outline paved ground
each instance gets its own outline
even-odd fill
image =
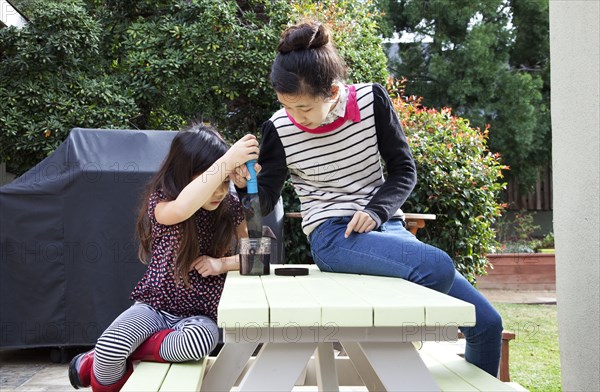
[[[509,303],[538,304],[556,304],[556,291],[522,291],[510,290],[480,289],[480,292],[483,293],[486,298],[492,302]]]
[[[0,392],[32,392],[73,391],[68,379],[67,372],[68,364],[53,363],[50,358],[58,352],[48,349],[33,349],[29,350],[6,350],[0,351]],[[539,303],[549,304],[556,303],[556,294],[552,291],[515,291],[493,290],[481,290],[488,299],[493,302],[520,303],[534,304]],[[78,351],[74,349],[67,352],[67,356],[72,356]]]

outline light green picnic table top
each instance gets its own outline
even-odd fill
[[[302,327],[327,326],[334,325],[341,327],[392,327],[453,325],[460,326],[475,324],[475,310],[473,305],[449,296],[399,278],[322,272],[314,265],[303,265],[309,269],[309,275],[292,277],[272,274],[263,276],[243,276],[236,272],[228,273],[218,311],[219,326],[226,329],[240,326],[263,328],[283,327],[291,325]],[[270,266],[274,268],[299,267],[298,265]]]

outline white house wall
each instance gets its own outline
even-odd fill
[[[554,212],[559,340],[561,359],[562,387],[564,391],[600,391],[600,385],[600,316],[600,292],[599,288],[600,272],[600,184],[600,134],[600,98],[600,37],[600,0],[550,0],[551,101],[553,153]]]

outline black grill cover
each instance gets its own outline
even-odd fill
[[[0,189],[0,348],[85,346],[94,344],[106,327],[132,303],[128,298],[133,287],[145,271],[145,266],[138,261],[135,225],[140,200],[147,181],[160,165],[176,132],[168,131],[106,130],[74,128],[57,150],[25,174]],[[265,218],[265,223],[272,227],[277,237],[275,263],[283,259],[282,232],[283,210],[281,201],[275,211]]]

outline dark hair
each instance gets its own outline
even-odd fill
[[[201,124],[193,124],[177,133],[172,142],[168,153],[159,170],[150,181],[140,208],[137,223],[137,231],[140,241],[138,256],[143,263],[147,264],[152,251],[152,229],[148,213],[149,196],[158,189],[162,191],[168,200],[175,200],[185,186],[189,184],[195,176],[206,171],[228,150],[228,146],[219,133],[212,128]],[[180,239],[174,266],[176,276],[188,284],[188,273],[194,260],[199,256],[199,246],[194,215],[180,223]],[[210,216],[213,217],[215,230],[208,252],[211,257],[222,257],[231,247],[235,232],[228,204],[225,200]]]
[[[331,96],[331,87],[334,82],[344,80],[346,75],[346,69],[343,61],[333,46],[330,32],[325,25],[312,21],[307,21],[287,28],[282,35],[278,47],[278,53],[272,66],[270,76],[273,88],[276,92],[284,94],[307,94],[327,98]]]

